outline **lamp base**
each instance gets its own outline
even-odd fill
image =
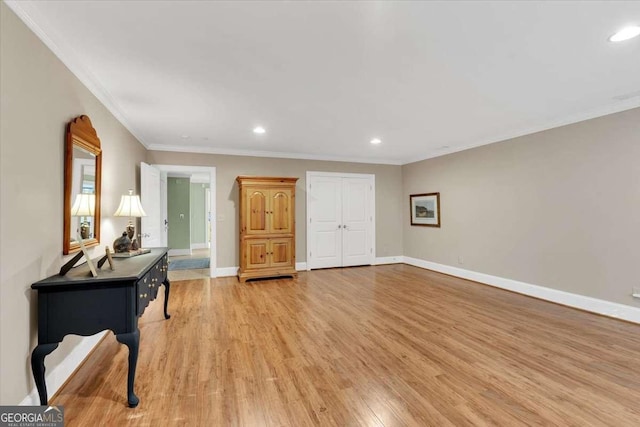
[[[82,239],[88,239],[89,237],[90,232],[89,225],[87,222],[85,222],[81,224],[80,229],[80,234]]]
[[[126,228],[126,232],[128,237],[132,240],[134,239],[135,231],[135,227],[132,223],[131,221],[130,221]]]

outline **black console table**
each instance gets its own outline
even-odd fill
[[[127,345],[129,352],[129,362],[127,388],[128,403],[130,407],[138,406],[139,400],[133,391],[139,344],[138,317],[142,315],[149,302],[156,298],[159,286],[165,284],[164,317],[170,319],[167,309],[170,287],[170,283],[167,278],[168,262],[167,248],[155,248],[149,253],[129,258],[114,259],[115,270],[111,270],[107,264],[100,270],[97,277],[92,277],[86,264],[70,270],[65,276],[55,275],[33,284],[32,288],[38,291],[38,344],[32,354],[31,361],[33,374],[42,406],[48,404],[45,380],[44,358],[56,348],[66,335],[71,334],[87,336],[106,330],[112,330],[120,343]]]

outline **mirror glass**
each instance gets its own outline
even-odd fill
[[[78,236],[84,240],[95,238],[95,231],[94,227],[95,223],[95,199],[89,196],[95,195],[95,179],[96,171],[94,154],[78,146],[73,146],[73,171],[72,175],[73,179],[71,193],[72,194],[71,201],[72,205],[71,217],[70,240],[72,244],[77,243]]]
[[[85,247],[98,245],[100,238],[100,191],[101,155],[100,142],[88,116],[80,116],[69,123],[65,149],[65,189],[64,212],[64,230],[63,253],[68,254],[80,250],[79,239],[81,239]]]

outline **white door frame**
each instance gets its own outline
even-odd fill
[[[140,194],[141,202],[147,215],[141,218],[141,226],[140,231],[142,239],[142,244],[146,247],[165,247],[163,240],[163,233],[161,224],[162,220],[162,202],[161,198],[162,188],[162,172],[156,168],[144,162],[140,162]]]
[[[217,253],[216,249],[217,245],[216,223],[217,218],[216,211],[216,168],[214,167],[193,166],[179,165],[164,165],[154,164],[153,166],[166,173],[209,173],[209,183],[211,195],[210,199],[211,221],[210,267],[210,277],[214,278],[217,277],[217,263],[216,265]]]
[[[306,264],[306,270],[311,271],[311,264],[309,261],[309,242],[311,241],[310,212],[311,200],[310,193],[311,195],[310,181],[312,176],[321,177],[361,178],[371,179],[370,180],[372,187],[372,195],[369,208],[370,210],[372,223],[371,230],[372,247],[371,260],[371,265],[375,265],[376,253],[376,231],[375,202],[375,174],[365,174],[351,173],[331,172],[307,171],[306,174],[306,235]]]

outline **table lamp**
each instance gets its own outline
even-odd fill
[[[71,216],[81,217],[93,217],[95,212],[95,194],[82,193],[77,195],[71,210]],[[80,227],[80,235],[82,239],[88,239],[90,236],[90,225],[85,218],[84,222],[81,218]]]
[[[121,238],[118,238],[114,243],[114,250],[116,253],[121,252],[126,252],[130,250],[135,250],[139,249],[137,241],[134,237],[135,233],[135,226],[133,223],[133,217],[140,217],[147,216],[141,204],[140,197],[137,195],[133,195],[133,190],[130,189],[128,195],[122,195],[119,207],[113,216],[125,217],[129,217],[129,221],[127,225],[126,229]]]
[[[91,261],[82,241],[90,237],[90,226],[88,222],[81,219],[79,234],[77,237],[80,247],[80,251],[72,258],[61,267],[59,275],[63,276],[85,255],[87,259],[87,263],[90,265],[92,277],[97,275],[97,274],[92,266]],[[81,193],[76,196],[71,209],[71,216],[76,217],[94,217],[95,211],[95,194]]]

